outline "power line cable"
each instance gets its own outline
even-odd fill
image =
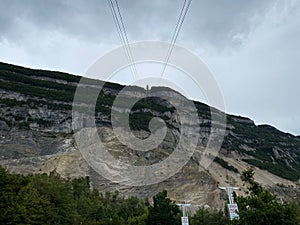
[[[177,39],[180,31],[182,27],[184,20],[191,4],[192,0],[184,0],[184,2],[181,10],[180,15],[176,24],[175,28],[168,51],[164,61],[164,64],[160,75],[161,79],[163,76],[169,61],[170,57],[172,53]]]
[[[131,51],[129,45],[128,37],[121,13],[119,5],[117,1],[117,0],[113,1],[115,2],[114,4],[112,0],[108,0],[108,2],[117,30],[122,43],[130,68],[134,78],[136,78],[137,74],[137,71],[135,67]]]
[[[136,76],[137,74],[137,72],[136,67],[135,67],[133,58],[132,53],[130,48],[127,34],[125,25],[124,24],[123,19],[121,14],[119,5],[117,1],[118,0],[115,0],[117,8],[117,9],[120,19],[121,24],[124,31],[124,35],[126,43],[127,50],[129,54],[127,55],[129,55],[129,59],[131,64],[131,68],[133,69],[133,75]]]
[[[112,13],[117,30],[125,51],[126,56],[134,78],[138,77],[137,76],[137,72],[132,55],[132,52],[130,48],[127,34],[126,29],[118,2],[119,1],[115,0],[113,4],[113,0],[107,0]],[[173,35],[170,44],[167,54],[165,58],[163,67],[160,75],[161,79],[163,76],[169,61],[182,26],[188,11],[192,0],[184,0],[183,6],[182,6],[179,17],[177,21]]]

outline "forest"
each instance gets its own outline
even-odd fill
[[[74,179],[63,179],[59,174],[54,171],[49,174],[39,174],[25,175],[9,173],[5,168],[0,167],[0,224],[62,224],[119,225],[180,225],[181,212],[179,207],[168,196],[167,191],[160,192],[151,199],[139,199],[133,196],[126,198],[117,192],[109,193],[111,192],[103,193],[91,188],[90,184],[89,177]],[[190,224],[193,225],[210,224],[227,225],[240,225],[245,224],[252,225],[267,225],[280,224],[295,225],[300,224],[300,209],[299,204],[295,203],[281,202],[273,195],[268,191],[259,185],[253,178],[253,170],[250,168],[243,172],[242,178],[249,191],[248,196],[234,196],[239,206],[239,212],[240,218],[230,221],[226,212],[209,209],[199,208],[194,214],[189,216]]]

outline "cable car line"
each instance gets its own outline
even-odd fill
[[[134,78],[138,77],[137,76],[137,72],[132,55],[131,49],[130,48],[127,34],[125,25],[124,24],[120,8],[118,3],[117,0],[114,0],[114,3],[112,0],[108,0],[108,2],[112,15],[114,19],[114,22],[117,28],[118,33],[124,48],[127,59],[132,73]]]
[[[134,78],[137,78],[137,72],[132,55],[131,49],[130,48],[127,34],[120,8],[117,0],[107,0],[113,17],[114,18],[114,22],[117,28],[117,30],[124,48],[126,56]],[[192,0],[184,0],[183,5],[181,9],[179,17],[177,21],[173,35],[170,44],[168,51],[164,60],[163,66],[161,71],[160,78],[162,78],[164,74],[175,45],[176,42],[184,21],[191,4]]]
[[[134,59],[133,61],[132,53],[130,48],[127,34],[125,26],[123,20],[120,9],[119,5],[117,0],[115,0],[117,8],[117,9],[120,19],[121,24],[124,31],[125,41],[126,39],[126,44],[128,51],[131,64],[133,71],[134,69],[134,74],[132,75],[137,76],[137,73],[136,68],[134,64]]]
[[[167,54],[165,58],[164,63],[160,76],[162,78],[163,76],[169,61],[171,55],[173,51],[174,46],[178,37],[180,31],[182,27],[184,20],[189,9],[190,5],[192,1],[193,0],[184,0],[184,2],[176,25],[175,28],[171,41],[170,46],[168,50]]]

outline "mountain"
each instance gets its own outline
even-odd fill
[[[282,132],[269,125],[255,125],[251,119],[233,115],[226,115],[227,121],[226,127],[220,127],[226,134],[219,154],[208,168],[203,169],[201,163],[203,150],[207,144],[211,126],[211,109],[208,105],[198,102],[194,102],[200,119],[200,139],[193,155],[188,162],[178,173],[161,183],[137,187],[117,184],[110,181],[101,176],[92,169],[83,158],[74,141],[74,132],[72,128],[72,106],[75,90],[82,77],[60,72],[30,69],[0,62],[0,165],[7,167],[10,171],[18,173],[48,173],[54,170],[62,176],[71,178],[83,176],[89,176],[93,186],[102,191],[112,191],[117,190],[125,196],[136,195],[142,198],[152,196],[163,189],[167,189],[171,197],[179,202],[187,201],[196,206],[205,205],[216,208],[222,208],[226,194],[219,190],[217,186],[238,186],[242,189],[237,194],[245,194],[245,188],[240,178],[241,172],[249,166],[255,167],[255,179],[283,199],[299,201],[300,195],[299,183],[300,175],[300,140],[298,136]],[[170,155],[179,140],[180,134],[178,116],[175,109],[167,101],[154,97],[147,97],[147,91],[142,88],[133,86],[128,88],[125,102],[138,97],[143,99],[138,101],[131,110],[130,119],[130,126],[136,136],[143,139],[151,135],[148,126],[149,122],[154,116],[162,118],[167,125],[167,134],[161,145],[152,151],[146,152],[135,151],[124,145],[117,139],[112,128],[110,117],[113,102],[118,94],[124,87],[118,84],[87,80],[86,88],[93,88],[93,82],[98,82],[104,86],[97,100],[95,111],[95,121],[102,141],[112,149],[111,154],[115,157],[133,165],[151,165],[160,161]],[[162,90],[177,93],[167,88],[161,87],[152,87],[151,92]],[[220,115],[225,113],[213,109],[214,113]]]

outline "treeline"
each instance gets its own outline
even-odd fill
[[[228,162],[221,158],[217,156],[214,158],[214,162],[218,163],[220,165],[224,168],[234,172],[237,173],[239,172],[238,169],[228,163]]]
[[[10,174],[4,169],[0,167],[0,224],[61,224],[59,225],[68,224],[93,224],[97,225],[118,224],[122,225],[129,224],[145,224],[145,220],[148,214],[146,202],[135,197],[125,198],[121,197],[118,192],[110,193],[103,193],[90,189],[89,177],[70,180],[63,179],[55,172],[50,173],[50,175],[42,174],[30,175],[26,176],[18,174]]]
[[[30,76],[48,77],[50,78],[64,80],[68,82],[74,82],[78,83],[79,82],[81,77],[61,72],[53,71],[41,70],[35,69],[31,69],[15,65],[0,62],[0,70],[3,71],[9,71]]]
[[[154,196],[151,204],[146,200],[142,200],[135,197],[123,198],[118,192],[110,193],[102,193],[94,189],[90,189],[89,178],[69,179],[63,179],[55,172],[50,173],[49,175],[43,174],[30,175],[26,176],[18,174],[10,174],[4,168],[0,167],[0,224],[58,224],[62,225],[66,224],[109,225],[181,225],[180,221],[181,213],[179,207],[171,200],[167,196],[167,191],[163,191]],[[281,203],[271,194],[254,181],[253,176],[253,170],[249,169],[243,172],[242,178],[249,186],[249,196],[245,197],[234,197],[239,204],[240,214],[240,220],[230,221],[223,212],[200,208],[190,218],[190,225],[208,225],[212,224],[225,225],[274,225],[278,224],[283,225],[295,225],[300,224],[300,215],[299,205],[290,203]]]
[[[24,75],[9,71],[1,71],[0,74],[0,79],[6,80],[12,82],[16,82],[31,85],[36,87],[40,87],[45,88],[59,90],[75,92],[76,88],[76,86],[72,85],[58,83],[53,81],[43,80]]]

